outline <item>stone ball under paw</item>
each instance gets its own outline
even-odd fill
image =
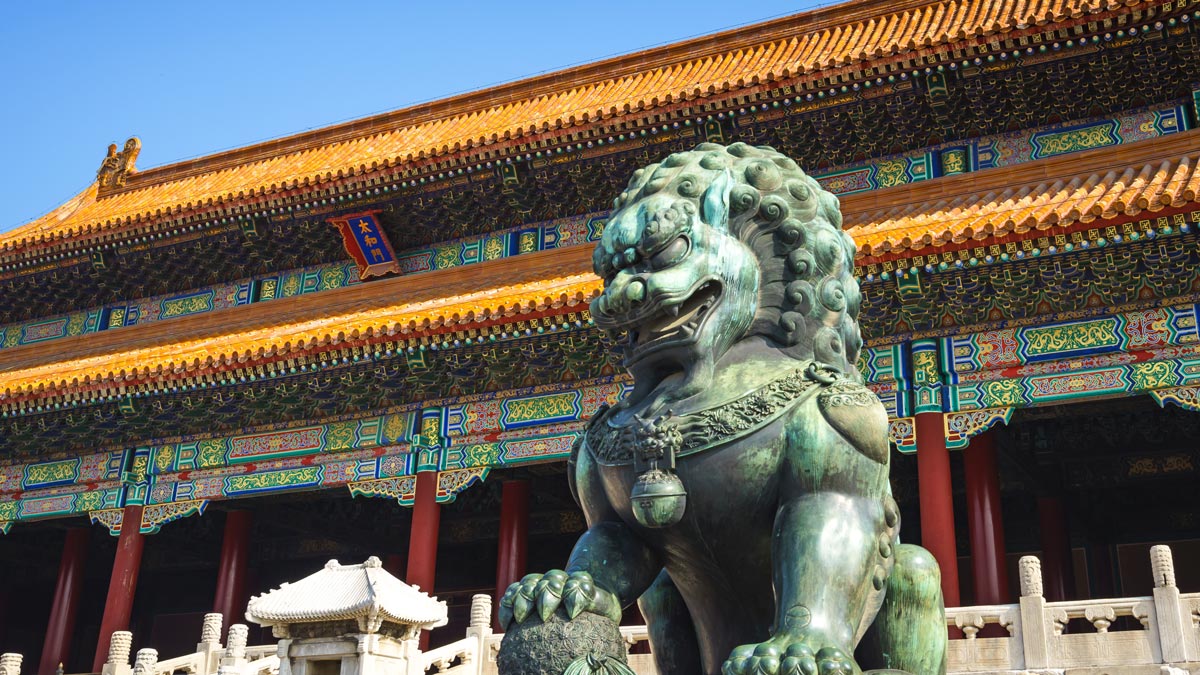
[[[519,624],[512,625],[504,636],[497,659],[499,675],[561,675],[568,666],[578,658],[591,654],[598,657],[605,656],[622,664],[627,663],[625,642],[616,623],[605,617],[585,611],[573,620],[568,620],[561,608],[544,623],[535,614]]]

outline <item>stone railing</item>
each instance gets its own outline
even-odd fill
[[[220,613],[205,614],[200,640],[194,653],[159,661],[157,650],[149,648],[137,650],[133,665],[128,664],[132,634],[126,631],[115,631],[110,638],[109,656],[102,669],[102,675],[174,675],[178,673],[189,675],[278,675],[280,662],[277,644],[247,647],[248,627],[242,624],[235,624],[229,627],[226,644],[223,648],[219,641],[223,618]]]
[[[1020,595],[1019,604],[946,609],[947,624],[962,629],[965,639],[950,641],[949,672],[992,673],[1003,671],[1133,666],[1174,666],[1200,672],[1200,593],[1181,594],[1176,584],[1171,550],[1166,546],[1153,546],[1150,553],[1154,579],[1153,596],[1102,600],[1047,602],[1044,597],[1040,561],[1031,555],[1020,559]],[[983,637],[981,632],[988,625],[999,626],[1000,637]]]
[[[1020,596],[1018,604],[947,608],[947,626],[961,629],[964,638],[949,641],[948,666],[949,673],[993,674],[1036,671],[1041,672],[1092,669],[1096,672],[1136,675],[1152,672],[1164,675],[1200,674],[1200,593],[1181,594],[1176,584],[1171,551],[1167,546],[1153,546],[1150,553],[1154,580],[1152,596],[1048,603],[1044,598],[1040,561],[1031,555],[1020,560]],[[222,618],[219,613],[206,615],[200,640],[194,653],[160,662],[155,649],[140,649],[130,666],[131,634],[120,630],[111,636],[108,660],[101,675],[279,675],[281,645],[247,646],[247,627],[238,623],[230,627],[224,648],[219,641]],[[417,640],[407,641],[400,675],[496,675],[496,657],[503,635],[491,631],[492,598],[482,593],[472,598],[470,624],[463,639],[423,653],[416,648]],[[629,666],[640,675],[658,675],[652,656],[645,648],[629,655]],[[6,652],[0,656],[0,675],[21,675],[22,655]],[[649,640],[645,626],[620,628],[630,650]]]

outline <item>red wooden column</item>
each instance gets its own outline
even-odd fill
[[[530,490],[529,482],[524,480],[506,480],[502,486],[499,535],[496,578],[495,607],[499,607],[499,600],[509,585],[519,580],[526,572],[527,541],[529,514]]]
[[[438,471],[423,471],[417,473],[408,556],[406,582],[411,585],[419,586],[420,590],[431,595],[434,591],[438,538],[438,532],[440,521],[440,507],[436,500]],[[422,651],[428,646],[428,631],[423,631],[420,640]]]
[[[90,533],[87,528],[72,528],[67,530],[48,624],[38,671],[38,675],[53,675],[59,663],[64,663],[68,658],[76,620],[87,554],[87,546]]]
[[[929,412],[915,414],[915,431],[917,446],[920,515],[922,543],[939,563],[945,606],[949,607],[960,606],[960,601],[956,541],[949,453],[945,441],[943,413]]]
[[[233,510],[226,513],[224,532],[213,611],[223,614],[225,626],[241,623],[246,601],[245,595],[248,555],[252,518],[252,512],[243,510]]]
[[[1065,509],[1060,496],[1038,497],[1038,509],[1045,597],[1049,601],[1059,601],[1071,599],[1075,592],[1075,581],[1073,560],[1071,554],[1069,531]]]
[[[964,453],[964,465],[970,542],[976,604],[1002,604],[1010,602],[1005,549],[995,437],[993,431],[986,431],[973,438]]]
[[[140,532],[140,525],[143,508],[140,504],[125,507],[104,611],[102,617],[97,647],[93,663],[93,672],[100,672],[107,658],[110,637],[113,632],[128,629],[145,538]]]

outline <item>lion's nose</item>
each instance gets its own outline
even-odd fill
[[[639,279],[635,279],[628,284],[625,290],[625,295],[630,304],[635,304],[645,299],[646,289],[645,283]]]

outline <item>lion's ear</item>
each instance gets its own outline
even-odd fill
[[[727,223],[729,214],[729,196],[735,183],[730,169],[725,169],[713,180],[701,199],[701,219],[709,225],[721,227]]]

